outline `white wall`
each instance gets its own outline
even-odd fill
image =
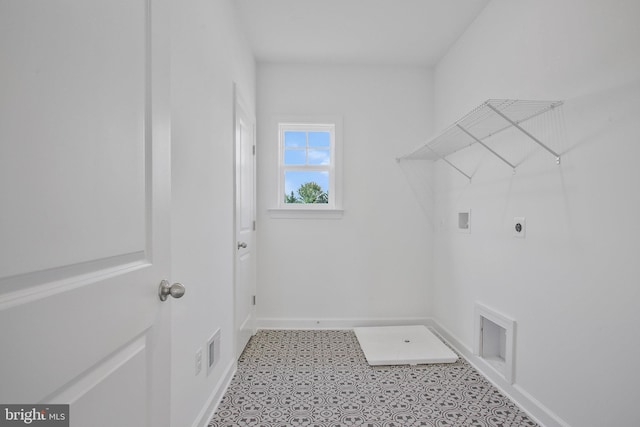
[[[252,108],[255,104],[255,65],[252,55],[236,25],[233,2],[228,0],[202,1],[173,1],[172,25],[172,278],[185,284],[186,294],[181,300],[173,300],[173,319],[172,426],[188,426],[205,423],[208,413],[204,413],[224,385],[225,377],[235,366],[233,339],[233,257],[234,253],[233,206],[233,81],[237,82],[243,96]],[[217,328],[221,329],[221,357],[214,371],[207,377],[205,343]],[[195,354],[198,348],[203,348],[203,368],[199,375],[195,376]]]
[[[430,72],[422,68],[412,68],[259,64],[258,69],[258,240],[258,321],[262,327],[333,327],[403,318],[424,318],[428,312],[429,290],[425,284],[432,275],[431,255],[432,228],[407,182],[406,175],[394,158],[413,148],[431,133],[432,91]],[[277,190],[277,115],[339,115],[343,121],[343,196],[344,216],[340,219],[277,219],[270,216],[268,209],[276,206]]]
[[[640,170],[637,166],[640,148],[640,5],[637,1],[562,0],[520,1],[493,0],[435,68],[436,128],[441,129],[487,98],[554,99],[567,100],[561,111],[553,114],[551,126],[538,121],[531,129],[549,137],[563,156],[561,166],[556,166],[552,156],[538,148],[511,150],[500,142],[499,146],[518,160],[526,159],[514,176],[506,165],[475,147],[456,157],[459,162],[477,170],[472,183],[441,162],[436,166],[438,223],[434,263],[436,267],[433,312],[438,323],[468,348],[472,347],[474,301],[479,301],[517,320],[515,391],[548,409],[542,419],[549,425],[595,426],[614,425],[640,425],[638,410],[640,371],[633,364],[640,359],[640,344],[638,340],[640,285],[640,223],[635,217],[640,208]],[[472,234],[459,234],[453,227],[457,210],[472,208]],[[514,216],[527,217],[527,237],[523,241],[510,236]]]

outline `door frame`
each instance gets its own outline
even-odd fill
[[[241,355],[237,353],[239,337],[238,331],[241,325],[238,323],[237,316],[238,306],[241,302],[237,300],[238,278],[238,250],[237,246],[238,240],[238,176],[239,172],[238,167],[240,163],[238,156],[241,155],[238,149],[237,130],[239,115],[242,114],[251,122],[252,131],[253,159],[252,165],[253,171],[252,175],[253,177],[252,214],[254,227],[253,228],[252,269],[252,282],[253,300],[251,309],[253,321],[251,327],[251,333],[253,336],[256,332],[256,278],[255,274],[256,268],[256,167],[256,121],[255,117],[250,111],[235,82],[233,85],[233,136],[233,151],[234,155],[233,172],[233,192],[234,196],[233,209],[233,248],[234,254],[233,279],[234,289],[233,296],[234,302],[233,313],[234,335],[233,333],[234,357],[236,360]]]
[[[170,90],[171,84],[171,3],[167,0],[147,0],[149,9],[151,28],[147,30],[150,46],[148,50],[151,57],[147,58],[148,98],[147,115],[154,142],[152,156],[152,186],[150,196],[153,200],[154,208],[151,227],[155,228],[152,235],[157,239],[156,245],[166,248],[160,253],[149,253],[152,262],[163,265],[167,277],[161,278],[172,282],[171,259],[171,238],[170,234],[172,197],[171,190],[171,94]],[[172,309],[173,301],[160,302],[161,306],[149,338],[154,351],[149,354],[149,366],[154,377],[151,379],[149,392],[150,404],[148,409],[150,425],[161,427],[171,427],[171,409],[172,405],[171,380],[171,353]],[[162,216],[157,214],[164,211]]]

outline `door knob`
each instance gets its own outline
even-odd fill
[[[159,286],[158,293],[159,297],[161,301],[165,301],[169,295],[175,298],[181,298],[185,293],[185,287],[179,283],[175,283],[172,285],[166,280],[162,280]]]
[[[243,242],[239,242],[238,241],[237,246],[238,249],[243,248],[247,248],[247,243]]]

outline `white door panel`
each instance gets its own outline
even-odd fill
[[[146,389],[147,379],[145,370],[147,358],[145,339],[141,337],[123,348],[74,382],[55,396],[47,400],[54,403],[67,403],[71,405],[73,426],[112,427],[120,424],[123,419],[129,425],[147,426],[147,412]],[[114,395],[113,390],[119,388],[123,383],[128,385],[126,393],[118,393]],[[104,402],[110,402],[110,407],[104,408]]]
[[[146,81],[145,71],[147,10],[145,0],[108,2],[32,1],[3,0],[0,18],[0,47],[3,59],[0,74],[2,89],[0,140],[0,181],[7,184],[20,183],[19,191],[3,191],[3,237],[12,242],[11,248],[3,246],[0,255],[0,271],[10,276],[142,251],[145,245],[144,164],[144,140]],[[103,194],[118,196],[104,198]]]
[[[240,356],[250,338],[255,332],[255,310],[254,301],[256,281],[255,272],[255,231],[254,227],[255,211],[255,121],[236,90],[235,123],[235,155],[236,159],[235,220],[236,231],[235,288],[235,313],[236,357]]]
[[[169,278],[169,242],[170,160],[168,3],[164,0],[66,1],[0,0],[0,204],[0,369],[0,403],[71,403],[71,426],[168,426],[169,318],[170,301],[162,303],[157,296],[159,281]]]

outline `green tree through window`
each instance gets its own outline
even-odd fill
[[[307,182],[302,184],[297,191],[297,197],[292,190],[289,195],[285,194],[285,203],[317,203],[328,203],[328,192],[323,191],[321,186],[314,182]]]

